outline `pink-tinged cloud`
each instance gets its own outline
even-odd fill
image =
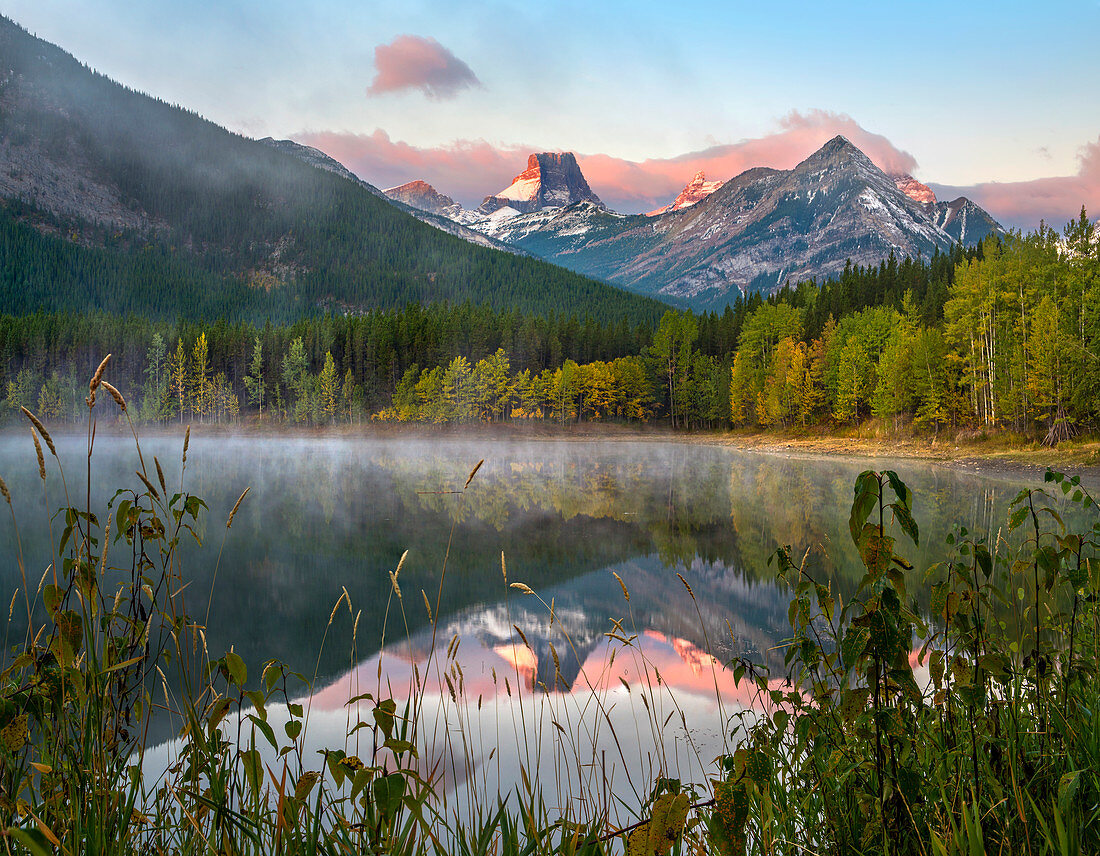
[[[410,35],[400,35],[388,44],[378,45],[375,49],[376,76],[367,90],[368,97],[410,89],[421,89],[429,98],[440,99],[452,97],[465,88],[480,86],[480,82],[468,65],[432,38]]]
[[[843,134],[887,172],[911,172],[917,165],[912,155],[893,146],[885,137],[865,130],[850,116],[814,110],[807,113],[792,112],[780,121],[780,130],[774,134],[673,157],[636,162],[604,154],[577,154],[579,163],[591,187],[609,207],[622,212],[645,212],[670,202],[699,169],[712,179],[727,179],[757,165],[789,170],[837,134]],[[370,135],[327,132],[299,135],[299,141],[319,148],[371,183],[386,189],[419,178],[467,206],[477,206],[485,196],[504,190],[525,167],[528,153],[547,150],[536,145],[497,146],[484,141],[461,140],[444,146],[424,148],[393,140],[381,128]]]
[[[361,178],[383,189],[418,179],[426,181],[438,190],[470,207],[480,204],[483,198],[508,186],[516,174],[525,168],[528,153],[542,150],[531,146],[498,147],[484,141],[458,141],[447,146],[424,148],[393,140],[380,128],[371,134],[356,134],[329,132],[303,134],[296,137],[299,141],[315,147],[336,159]]]
[[[703,170],[709,179],[728,179],[755,166],[790,169],[839,133],[845,136],[887,173],[914,173],[917,159],[882,136],[865,129],[848,115],[816,110],[804,113],[792,112],[783,118],[776,133],[667,158],[632,161],[604,154],[578,154],[577,159],[592,189],[611,209],[631,213],[650,211],[669,203],[697,171]],[[385,189],[419,178],[468,207],[477,206],[486,195],[499,193],[525,166],[528,153],[547,150],[536,145],[495,145],[482,140],[464,140],[437,147],[419,147],[391,139],[382,129],[370,134],[319,133],[302,135],[298,139],[331,155],[365,180]],[[942,200],[964,195],[986,208],[1003,225],[1033,228],[1043,217],[1056,226],[1078,213],[1083,203],[1094,213],[1100,213],[1100,139],[1083,149],[1080,172],[1075,176],[1039,179],[1029,182],[979,184],[968,188],[931,185]]]
[[[931,185],[940,199],[949,200],[962,196],[969,198],[990,212],[1002,225],[1028,230],[1036,227],[1041,220],[1059,230],[1071,219],[1078,215],[1082,206],[1086,207],[1093,219],[1100,213],[1100,136],[1096,141],[1082,146],[1079,156],[1079,170],[1075,175],[1041,178],[1027,181],[1009,182],[989,182],[966,186]]]

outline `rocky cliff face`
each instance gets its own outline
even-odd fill
[[[454,218],[462,210],[460,205],[451,198],[439,192],[429,184],[421,180],[416,180],[384,191],[386,196],[419,210]]]
[[[577,202],[589,202],[604,207],[597,195],[592,191],[582,173],[573,153],[567,152],[557,153],[546,152],[530,155],[526,170],[515,177],[508,187],[496,194],[486,197],[478,210],[482,215],[489,215],[500,209],[509,208],[521,213],[525,213],[553,207],[564,207]]]
[[[893,174],[889,176],[894,180],[896,188],[916,202],[927,205],[937,203],[936,195],[929,187],[907,174]]]
[[[706,180],[704,171],[699,171],[684,188],[672,203],[666,206],[647,213],[647,216],[655,216],[689,207],[701,201],[722,186],[726,182],[718,180],[710,181]]]

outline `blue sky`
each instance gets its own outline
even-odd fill
[[[1100,76],[1096,62],[1100,31],[1100,1],[1045,3],[742,3],[512,2],[283,2],[124,0],[7,0],[2,13],[117,80],[192,109],[246,135],[288,137],[335,146],[363,177],[384,185],[420,163],[436,164],[434,179],[445,186],[448,173],[431,154],[487,146],[504,157],[483,175],[486,183],[522,166],[528,149],[566,149],[638,164],[781,134],[792,111],[847,117],[913,158],[912,172],[923,181],[958,187],[1078,175],[1100,139]],[[462,85],[442,98],[413,86],[367,95],[378,73],[375,50],[403,36],[419,36],[468,68],[479,85]],[[406,150],[390,154],[369,142],[357,160],[354,142],[379,134]],[[440,187],[458,197],[475,193]]]

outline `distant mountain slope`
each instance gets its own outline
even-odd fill
[[[742,294],[757,291],[770,292],[788,282],[838,275],[849,260],[856,265],[877,265],[888,256],[929,256],[961,242],[971,245],[1000,227],[986,212],[964,198],[951,203],[920,202],[911,197],[928,189],[909,177],[889,177],[844,137],[836,137],[791,170],[756,168],[740,174],[688,206],[651,216],[616,214],[588,201],[470,223],[499,240],[514,244],[570,268],[644,293],[684,302],[699,309],[721,309]]]
[[[191,302],[162,291],[168,287],[154,277],[142,280],[143,253],[172,260],[178,272],[189,265],[210,288],[223,288],[228,281],[243,286],[234,304],[251,313],[272,302],[304,314],[324,310],[357,312],[419,300],[470,301],[543,313],[587,313],[602,319],[653,319],[664,307],[539,261],[477,247],[417,221],[363,182],[346,180],[338,164],[315,150],[287,152],[284,143],[266,144],[233,134],[194,114],[125,88],[88,69],[64,51],[30,35],[7,19],[0,18],[0,199],[6,199],[2,217],[13,226],[8,254],[0,259],[0,282],[24,281],[36,269],[31,255],[46,246],[14,226],[23,224],[85,252],[113,254],[111,264],[85,264],[86,275],[105,276],[108,267],[137,278],[126,299],[111,289],[109,279],[92,283],[63,272],[61,281],[33,283],[42,308],[63,310],[83,302],[83,291],[94,290],[112,311],[192,313]],[[10,310],[22,296],[0,293],[0,311]],[[18,257],[28,269],[11,271]],[[273,297],[252,300],[257,289]]]

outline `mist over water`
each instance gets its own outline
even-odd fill
[[[810,554],[810,566],[821,578],[852,587],[861,570],[846,528],[853,481],[866,462],[786,457],[674,442],[547,441],[523,444],[497,440],[277,438],[193,436],[182,487],[209,506],[197,531],[204,543],[184,542],[183,557],[188,606],[196,615],[212,604],[206,640],[213,655],[232,646],[252,665],[277,657],[300,671],[313,664],[333,606],[346,587],[355,611],[363,610],[356,638],[359,657],[369,656],[380,644],[391,572],[406,549],[410,552],[400,575],[411,632],[428,623],[419,589],[434,603],[449,539],[450,551],[442,601],[444,619],[521,597],[505,585],[499,559],[504,552],[510,581],[522,581],[547,597],[577,600],[580,613],[600,633],[621,608],[622,595],[609,570],[617,570],[631,590],[635,612],[657,628],[685,634],[700,621],[676,572],[683,572],[716,622],[741,624],[748,653],[760,653],[786,631],[786,596],[774,586],[767,559],[779,545]],[[994,537],[1020,481],[962,472],[918,460],[892,464],[916,494],[914,513],[923,535],[920,548],[907,552],[919,571],[943,556],[945,535],[957,522]],[[22,434],[0,436],[0,473],[12,489],[29,577],[38,577],[50,563],[49,529],[31,439]],[[142,490],[133,438],[99,435],[92,461],[92,509],[104,519],[108,502],[119,488]],[[320,681],[349,668],[351,620],[344,609],[336,618],[321,656]],[[182,435],[142,441],[148,471],[159,458],[171,494],[180,490]],[[73,504],[85,506],[86,437],[57,438]],[[64,503],[62,482],[49,461],[47,490],[51,511]],[[214,578],[229,511],[246,486],[252,489],[233,522]],[[0,521],[0,548],[13,560],[16,548],[9,519]],[[2,566],[6,592],[20,584],[14,560]],[[480,459],[486,461],[464,493],[465,478]],[[62,523],[53,519],[55,542]]]
[[[505,705],[503,676],[510,675],[509,692],[576,702],[645,680],[646,668],[624,656],[611,666],[608,631],[635,638],[662,672],[662,686],[688,700],[701,721],[691,724],[718,752],[729,735],[725,717],[751,700],[739,696],[724,665],[737,655],[781,669],[789,596],[777,586],[767,557],[786,544],[817,578],[850,595],[863,572],[847,529],[853,482],[867,462],[822,458],[799,458],[676,442],[550,441],[519,443],[500,440],[218,437],[192,436],[182,489],[203,498],[210,509],[182,552],[187,611],[200,621],[210,607],[206,638],[211,657],[233,648],[255,673],[272,658],[312,679],[319,711],[330,710],[334,730],[346,720],[341,701],[384,674],[395,685],[428,655],[432,636],[422,590],[434,609],[446,555],[436,645],[445,647],[458,636],[467,690]],[[914,564],[909,591],[924,604],[923,570],[946,555],[944,536],[958,523],[995,538],[1020,480],[965,472],[920,461],[896,461],[892,465],[913,490],[922,543],[901,548]],[[0,472],[12,491],[31,586],[47,568],[64,519],[46,516],[31,439],[22,433],[0,437]],[[92,462],[91,508],[103,520],[118,488],[142,490],[133,438],[99,435]],[[85,506],[86,437],[60,437],[57,444],[73,502]],[[170,495],[180,490],[182,434],[141,442],[149,472],[155,455],[164,469]],[[0,519],[3,583],[9,598],[20,582],[11,522]],[[47,462],[49,508],[64,504],[64,489],[53,462]],[[225,539],[225,517],[246,486],[252,488]],[[390,578],[405,550],[410,551],[398,577],[403,600],[396,600]],[[440,679],[431,691],[444,707],[448,696]],[[332,610],[345,588],[352,606]],[[486,461],[464,491],[467,476],[481,458]],[[513,581],[528,585],[539,597],[508,587]],[[15,609],[8,640],[22,629]],[[319,713],[314,739],[324,734]],[[110,550],[130,551],[120,539]],[[324,735],[339,745],[341,733]]]

